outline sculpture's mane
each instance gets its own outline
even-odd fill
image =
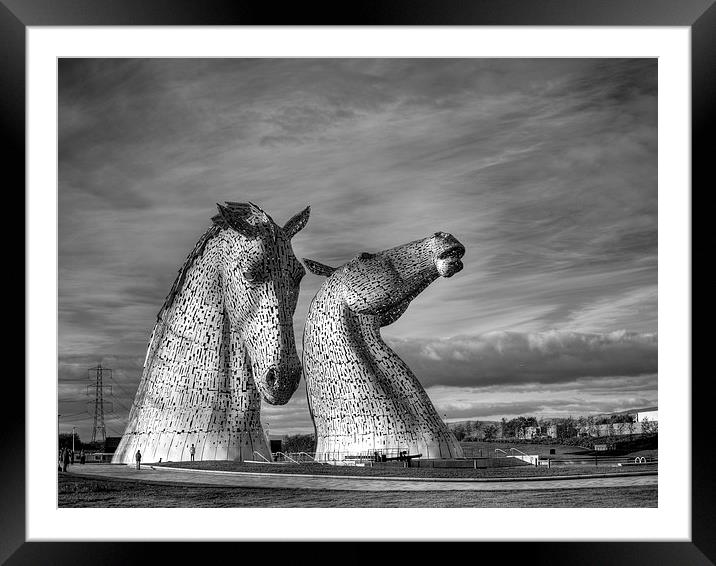
[[[188,271],[203,254],[208,243],[224,229],[231,228],[222,214],[216,214],[211,218],[212,224],[200,238],[180,269],[164,302],[157,315],[157,321],[161,320],[166,312],[173,304],[176,297],[183,288]],[[226,202],[225,207],[233,217],[245,220],[256,218],[261,222],[265,222],[273,228],[273,222],[267,214],[253,203]]]

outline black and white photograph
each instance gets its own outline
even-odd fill
[[[657,508],[658,504],[658,62],[657,58],[105,58],[58,58],[58,331],[57,466],[59,507],[463,507]]]

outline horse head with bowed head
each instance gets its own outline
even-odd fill
[[[303,364],[310,410],[316,430],[318,459],[329,461],[342,459],[347,456],[400,453],[419,454],[426,458],[462,457],[462,449],[435,409],[420,383],[408,367],[381,338],[380,328],[396,321],[406,310],[413,299],[439,277],[451,277],[463,268],[464,246],[450,234],[438,232],[432,236],[377,253],[361,253],[340,268],[333,268],[304,258],[307,268],[315,274],[328,277],[313,300],[307,317],[303,340]]]
[[[261,397],[272,405],[286,404],[299,385],[301,366],[296,350],[293,328],[293,318],[304,269],[293,253],[291,239],[307,224],[310,207],[293,216],[282,228],[254,203],[226,202],[212,219],[212,225],[201,237],[181,268],[158,315],[146,355],[143,374],[129,417],[129,423],[112,462],[129,462],[138,448],[146,462],[189,460],[189,448],[193,443],[197,460],[254,459],[256,451],[266,458],[269,452],[260,421]]]

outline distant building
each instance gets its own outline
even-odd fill
[[[517,438],[520,439],[530,440],[539,438],[544,436],[543,427],[539,426],[529,426],[527,427],[523,427],[517,430],[516,433]]]
[[[577,436],[577,431],[575,427],[571,424],[565,423],[560,423],[556,424],[552,424],[548,425],[545,429],[545,433],[548,438],[556,439],[559,438],[571,438]]]
[[[655,432],[655,423],[658,423],[658,407],[646,407],[648,408],[635,409],[598,416],[605,417],[624,417],[610,424],[594,424],[582,427],[578,430],[579,436],[601,437],[612,436],[619,436],[637,434],[641,434],[647,432]],[[645,422],[652,423],[651,425],[644,425]]]
[[[579,431],[579,436],[603,437],[614,436],[622,436],[634,434],[640,434],[644,431],[642,426],[644,422],[635,422],[631,423],[624,423],[604,424],[582,427]]]
[[[647,409],[636,412],[636,422],[643,422],[645,418],[652,422],[658,421],[658,411],[657,408]]]

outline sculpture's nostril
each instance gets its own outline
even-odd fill
[[[271,368],[267,371],[266,375],[265,380],[267,386],[271,388],[274,386],[276,378],[275,372],[275,368]]]

